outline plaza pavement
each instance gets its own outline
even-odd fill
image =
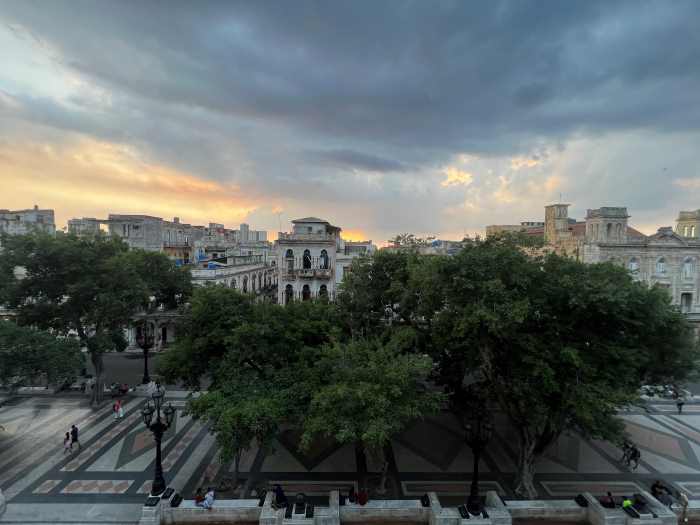
[[[9,503],[0,523],[136,523],[150,484],[155,454],[152,436],[142,423],[139,411],[145,401],[141,398],[126,398],[124,419],[113,420],[109,402],[100,410],[89,409],[87,398],[71,396],[43,396],[0,400],[0,461],[0,485]],[[607,443],[582,440],[573,436],[563,437],[537,465],[536,485],[541,498],[568,498],[586,490],[598,495],[610,490],[617,495],[630,494],[649,487],[656,478],[689,492],[691,498],[700,498],[700,403],[687,403],[681,416],[672,403],[652,402],[646,409],[623,414],[629,433],[642,451],[642,462],[634,473],[618,462],[621,452]],[[389,457],[391,478],[389,498],[414,498],[433,490],[449,505],[461,501],[468,491],[473,458],[465,443],[459,422],[451,414],[445,413],[414,424],[392,442]],[[290,495],[301,491],[311,497],[324,497],[330,489],[358,487],[365,477],[376,477],[381,465],[354,447],[319,441],[304,454],[297,451],[298,434],[288,429],[275,440],[272,451],[248,450],[241,461],[242,494],[269,483],[281,483]],[[173,426],[164,437],[163,459],[166,481],[189,498],[198,485],[219,484],[231,474],[231,465],[219,464],[214,438],[198,423],[183,415],[185,392],[167,392],[168,399],[179,409]],[[515,436],[502,417],[497,417],[494,435],[480,463],[481,490],[498,490],[503,496],[511,499],[516,459]],[[72,423],[78,424],[83,449],[64,456],[61,439]]]

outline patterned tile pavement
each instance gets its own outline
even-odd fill
[[[44,504],[103,505],[123,504],[125,509],[137,509],[151,485],[154,454],[152,437],[141,422],[139,413],[143,400],[136,397],[127,401],[125,418],[114,421],[108,406],[93,412],[83,398],[17,398],[0,406],[0,423],[6,430],[0,433],[0,484],[11,505]],[[564,435],[536,465],[536,485],[541,497],[566,498],[586,490],[596,493],[626,494],[648,487],[656,478],[688,491],[692,498],[700,498],[700,403],[688,403],[680,416],[673,405],[656,402],[645,410],[623,412],[628,432],[643,453],[639,468],[633,472],[619,462],[622,452],[610,444]],[[164,439],[163,457],[166,480],[176,482],[176,489],[190,497],[196,487],[211,484],[229,487],[230,495],[246,494],[275,482],[283,485],[288,493],[303,492],[310,496],[322,496],[332,488],[358,488],[379,478],[380,463],[356,448],[319,440],[304,452],[298,450],[298,432],[284,431],[269,450],[259,450],[254,445],[242,455],[238,487],[232,487],[233,465],[220,463],[215,440],[200,423],[180,414],[185,405],[182,393],[176,393],[177,419]],[[414,424],[394,439],[388,451],[390,497],[414,497],[432,489],[448,502],[462,500],[469,487],[474,456],[463,441],[459,422],[449,412]],[[511,499],[517,455],[515,434],[503,417],[496,417],[495,434],[480,460],[481,490],[494,489]],[[83,449],[70,455],[63,455],[61,437],[74,421],[78,421]]]

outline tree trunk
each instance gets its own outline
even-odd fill
[[[518,460],[518,469],[516,477],[516,486],[514,491],[517,496],[529,499],[536,499],[538,495],[534,485],[534,463],[536,458],[535,453],[536,440],[530,436],[526,435],[521,435],[520,440],[520,444]]]
[[[233,489],[234,491],[238,484],[240,462],[242,454],[242,450],[239,450],[236,454],[234,460],[234,471],[233,484],[232,491]]]
[[[98,406],[101,404],[103,397],[103,359],[102,352],[91,352],[91,361],[95,370],[95,382],[93,386],[93,390],[91,400],[91,404],[93,407]]]

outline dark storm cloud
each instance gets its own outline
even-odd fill
[[[376,172],[405,172],[410,168],[402,163],[397,161],[355,151],[344,149],[337,149],[335,150],[313,150],[304,152],[303,156],[311,162],[335,167],[343,169],[352,169]]]
[[[133,2],[5,3],[2,9],[11,22],[22,24],[60,51],[60,60],[107,86],[146,98],[153,104],[173,104],[198,107],[233,118],[258,119],[301,129],[317,137],[332,137],[354,141],[353,150],[373,141],[405,148],[411,157],[413,148],[497,152],[514,148],[534,135],[556,136],[576,130],[656,126],[683,128],[697,125],[699,119],[700,57],[700,2],[561,2],[539,0],[531,2],[230,2]]]
[[[425,219],[412,211],[419,208],[435,222],[428,229],[439,229],[445,207],[456,207],[467,191],[486,197],[498,187],[500,173],[491,174],[486,164],[470,186],[439,188],[440,169],[463,153],[492,159],[520,155],[540,160],[537,151],[562,151],[574,137],[603,137],[609,134],[647,133],[652,144],[655,134],[694,133],[700,123],[700,2],[572,0],[460,1],[224,1],[117,2],[16,0],[0,3],[0,20],[19,38],[27,38],[92,89],[104,90],[104,97],[82,99],[80,88],[68,99],[59,95],[8,92],[5,97],[16,101],[9,110],[0,100],[0,130],[9,135],[14,125],[6,117],[134,145],[159,161],[203,177],[234,182],[246,192],[339,211],[347,200],[379,204],[372,221],[399,230],[399,222],[416,231]],[[619,194],[628,182],[647,187],[662,187],[657,174],[636,170],[634,147],[619,157],[619,184],[597,184]],[[588,180],[579,183],[583,195],[602,168],[590,171],[584,164],[571,163]],[[653,157],[674,156],[673,140]],[[697,157],[687,154],[684,166],[697,165]],[[649,203],[632,193],[631,206]],[[598,140],[596,155],[611,143]],[[425,174],[436,177],[430,189]],[[357,172],[372,173],[362,180]]]

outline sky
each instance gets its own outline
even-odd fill
[[[288,231],[291,219],[315,215],[341,227],[349,239],[371,239],[378,245],[400,232],[454,239],[484,231],[485,225],[544,219],[543,206],[562,200],[571,204],[570,217],[583,218],[588,207],[627,206],[631,224],[647,234],[674,223],[678,211],[700,209],[700,1],[541,0],[437,1],[163,1],[3,0],[0,13],[0,208],[54,207],[59,228],[71,217],[105,217],[109,213],[144,213],[201,225],[212,221],[236,228],[240,221],[271,232]]]

